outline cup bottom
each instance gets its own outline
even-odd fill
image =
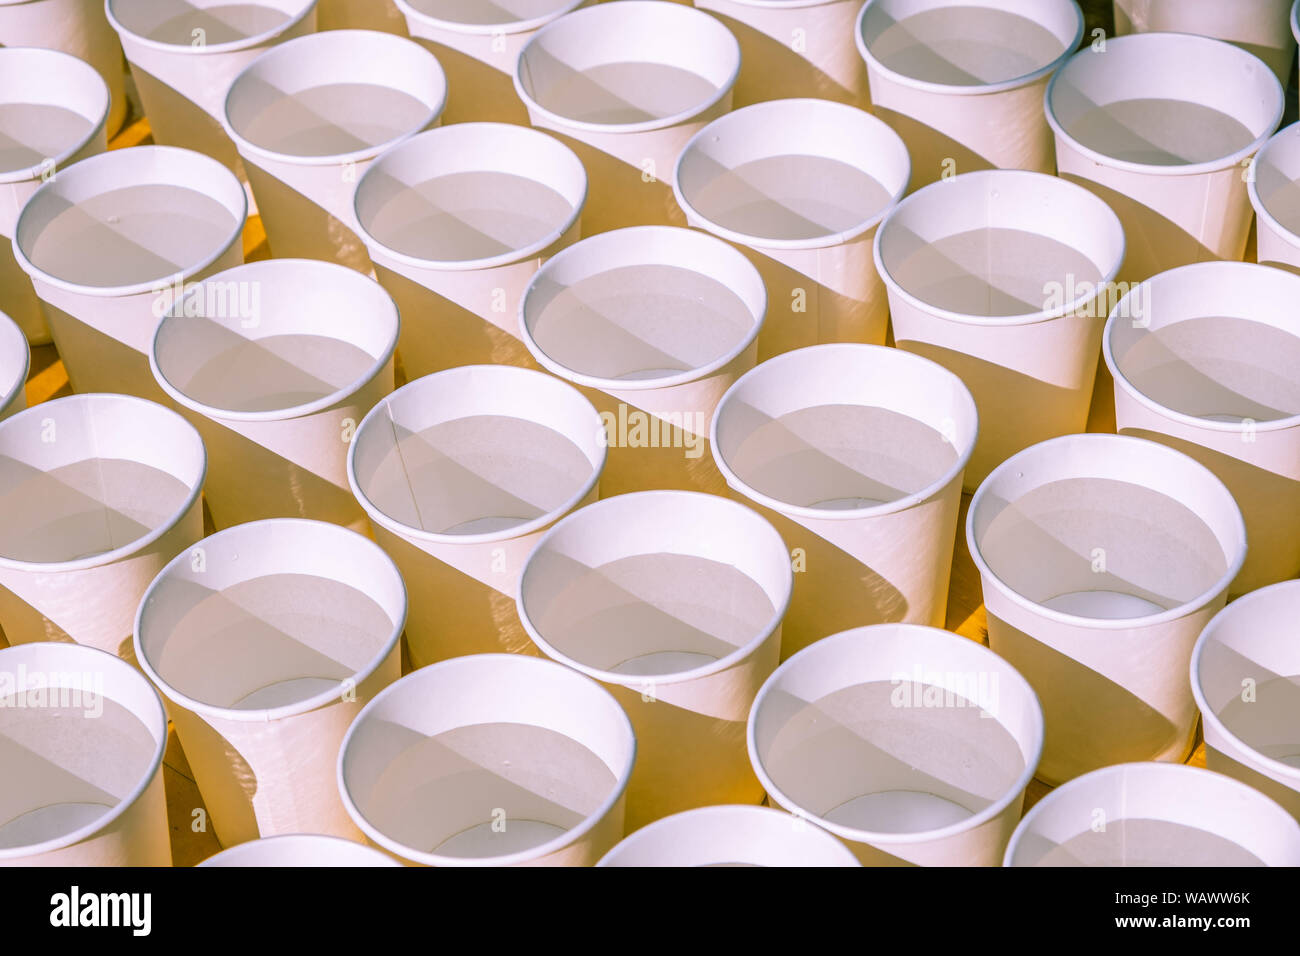
[[[340,679],[325,677],[298,677],[275,682],[252,691],[230,706],[235,709],[258,710],[256,709],[271,709],[300,702],[332,688],[340,688]]]
[[[704,666],[718,660],[716,656],[703,653],[670,650],[650,653],[631,658],[610,669],[615,673],[629,675],[663,675],[680,673]]]
[[[1104,590],[1090,590],[1065,593],[1042,602],[1043,606],[1053,610],[1086,618],[1101,619],[1124,619],[1141,617],[1166,611],[1163,606],[1124,592]]]
[[[971,817],[969,809],[957,803],[924,791],[908,790],[891,790],[859,796],[842,804],[825,814],[824,818],[831,822],[873,832],[888,833],[909,833],[922,832],[948,826]]]
[[[32,846],[71,833],[97,820],[112,809],[111,805],[85,802],[70,802],[50,805],[32,810],[19,816],[0,827],[0,847]]]
[[[824,500],[809,506],[818,510],[832,511],[853,510],[873,507],[888,503],[885,499],[881,499],[862,497],[844,497]]]
[[[471,858],[495,857],[526,851],[549,841],[566,832],[565,828],[538,821],[510,819],[504,829],[494,821],[487,821],[460,832],[440,844],[435,850],[438,854],[452,857]]]

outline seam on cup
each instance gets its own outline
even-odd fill
[[[103,3],[106,18],[116,33],[126,35],[142,46],[161,52],[180,55],[187,52],[196,55],[218,54],[242,51],[262,45],[295,28],[310,15],[315,13],[318,0],[311,0],[303,5],[303,9],[278,26],[253,36],[218,44],[206,44],[200,48],[187,45],[166,43],[148,38],[123,25],[114,13],[112,0]]]

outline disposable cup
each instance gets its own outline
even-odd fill
[[[358,423],[394,386],[394,355],[400,320],[392,299],[374,281],[335,264],[313,260],[273,259],[236,267],[191,286],[164,311],[150,354],[151,369],[158,383],[202,435],[213,461],[204,491],[215,526],[223,528],[266,517],[302,517],[319,519],[365,531],[367,518],[351,493],[346,474],[347,448]]]
[[[1271,137],[1256,155],[1246,174],[1248,196],[1255,214],[1256,262],[1300,273],[1300,124],[1292,124]]]
[[[575,508],[595,500],[605,453],[602,424],[594,408],[571,386],[543,373],[503,366],[468,366],[417,379],[379,402],[359,425],[348,455],[348,478],[354,494],[368,515],[375,539],[391,556],[412,588],[406,634],[410,663],[416,668],[450,657],[488,651],[511,651],[536,654],[515,612],[515,597],[524,561],[546,528]]]
[[[203,533],[200,494],[207,458],[199,435],[177,414],[151,402],[123,395],[89,394],[51,400],[0,422],[0,621],[10,644],[69,640],[133,660],[132,631],[136,609],[150,582],[167,562],[200,539]]]
[[[1240,510],[1227,489],[1209,470],[1173,448],[1135,437],[1082,433],[1051,440],[1022,451],[994,470],[975,493],[968,512],[966,541],[982,580],[990,647],[1023,673],[1043,700],[1047,737],[1037,777],[1053,786],[1102,766],[1136,760],[1182,762],[1194,745],[1197,713],[1186,675],[1193,644],[1208,620],[1224,605],[1228,588],[1246,554],[1246,533]]]
[[[710,434],[711,451],[732,492],[771,521],[786,542],[795,576],[793,596],[783,624],[782,653],[785,658],[828,634],[862,625],[902,621],[937,626],[944,623],[963,472],[976,440],[978,421],[975,403],[959,379],[928,359],[880,346],[840,344],[801,349],[765,362],[741,378],[720,401]]]
[[[203,867],[392,867],[402,865],[390,856],[371,847],[335,837],[313,834],[291,834],[250,841],[220,852],[198,864]]]
[[[905,191],[909,178],[909,159],[902,140],[882,122],[852,106],[811,99],[766,102],[731,113],[704,128],[684,148],[673,175],[673,191],[690,224],[738,245],[758,268],[768,289],[769,311],[759,342],[759,361],[795,348],[832,342],[885,343],[888,318],[885,290],[873,262],[871,249],[877,226]]]
[[[613,697],[584,675],[548,661],[490,653],[447,660],[402,678],[367,705],[349,730],[338,759],[338,785],[348,810],[370,841],[410,863],[437,866],[587,866],[595,864],[624,834],[624,798],[637,747],[630,722]]]
[[[25,386],[30,364],[30,352],[27,340],[21,328],[0,312],[0,421],[26,408]]]

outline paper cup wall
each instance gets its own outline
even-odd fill
[[[1046,741],[1038,778],[1054,785],[1105,765],[1134,760],[1184,761],[1192,749],[1197,714],[1186,676],[1193,643],[1209,619],[1224,605],[1228,586],[1245,560],[1246,536],[1239,508],[1221,481],[1191,458],[1161,444],[1133,437],[1089,434],[1064,437],[1031,446],[994,470],[973,496],[967,519],[967,545],[981,576],[991,648],[1018,669],[1036,689],[1046,715]]]
[[[913,189],[967,171],[992,168],[1025,169],[1051,174],[1054,170],[1052,134],[1043,116],[1042,99],[1050,77],[1078,46],[1083,35],[1084,19],[1075,0],[867,0],[854,30],[858,49],[866,64],[873,112],[900,133],[912,158]]]
[[[30,352],[27,341],[21,328],[0,312],[0,421],[26,408],[25,386],[30,364]]]
[[[581,674],[551,662],[508,655],[465,656],[427,667],[398,681],[367,705],[349,730],[338,759],[339,788],[350,813],[370,841],[411,863],[439,866],[587,866],[595,864],[624,834],[624,795],[637,748],[630,721],[610,694]]]
[[[266,517],[303,517],[321,519],[365,531],[367,518],[350,491],[346,471],[347,450],[356,427],[377,402],[392,391],[399,315],[390,297],[372,280],[340,266],[313,260],[274,259],[236,267],[197,284],[163,314],[149,358],[155,379],[202,436],[213,461],[204,490],[214,522],[222,528]]]
[[[748,722],[749,755],[772,803],[834,833],[867,865],[996,866],[1020,815],[1025,789],[1034,773],[1043,744],[1043,715],[1033,690],[1015,669],[980,644],[940,629],[911,625],[883,625],[842,632],[819,641],[782,664],[758,693]]]
[[[439,122],[447,91],[446,77],[436,59],[412,40],[373,31],[340,30],[299,38],[263,55],[235,78],[225,102],[222,122],[242,157],[274,256],[325,259],[368,273],[372,267],[357,233],[353,202],[357,182],[375,158],[390,147]]]
[[[1153,33],[1106,39],[1104,50],[1088,47],[1071,58],[1053,77],[1045,97],[1046,118],[1055,134],[1058,174],[1089,188],[1113,208],[1123,224],[1128,252],[1122,278],[1137,282],[1176,266],[1209,259],[1241,259],[1244,255],[1252,214],[1246,191],[1246,167],[1251,157],[1275,131],[1283,114],[1284,96],[1276,77],[1260,59],[1223,41],[1185,34]]]
[[[1198,460],[1223,481],[1243,511],[1249,547],[1245,563],[1229,590],[1230,597],[1300,575],[1300,318],[1294,310],[1300,299],[1300,276],[1249,263],[1209,262],[1182,267],[1159,274],[1131,291],[1116,307],[1105,328],[1104,357],[1114,379],[1116,422],[1119,432],[1162,442]]]
[[[1300,124],[1292,124],[1276,134],[1259,150],[1246,174],[1248,196],[1255,214],[1256,262],[1300,273]]]
[[[149,371],[148,356],[156,324],[179,287],[242,263],[241,237],[248,203],[239,179],[213,159],[188,150],[157,146],[141,146],[94,155],[63,171],[39,188],[19,215],[13,245],[16,261],[31,277],[73,389],[78,392],[117,392],[165,400]]]
[[[0,622],[11,645],[38,641],[73,641],[133,660],[131,635],[136,608],[150,582],[168,561],[203,537],[200,492],[207,460],[200,436],[179,415],[145,400],[121,395],[93,394],[54,399],[0,422]]]
[[[157,693],[134,668],[115,657],[87,648],[50,641],[0,649],[0,772],[6,784],[0,794],[0,867],[172,866],[172,860],[161,762],[167,739],[167,717]]]
[[[668,185],[681,150],[696,132],[731,109],[731,91],[741,64],[737,39],[714,17],[685,5],[647,0],[621,0],[617,3],[601,3],[568,14],[540,29],[519,53],[513,83],[533,126],[551,131],[579,154],[590,179],[590,191],[584,211],[584,228],[590,234],[633,225],[686,224]]]
[[[741,378],[722,399],[712,424],[711,451],[734,496],[752,505],[773,523],[786,542],[795,576],[793,598],[783,624],[782,654],[786,657],[828,634],[860,625],[902,621],[940,626],[944,623],[963,472],[976,440],[978,422],[975,404],[961,380],[929,360],[895,349],[864,345],[828,345],[799,350],[768,361]]]
[[[106,148],[106,121],[110,108],[110,93],[99,74],[88,64],[72,56],[50,49],[0,47],[0,135],[6,144],[0,151],[0,309],[18,323],[30,343],[40,345],[50,342],[49,332],[31,281],[14,260],[11,242],[19,213],[32,194],[59,170]],[[3,26],[4,7],[0,5],[0,30]],[[0,31],[0,41],[10,40]]]
[[[316,0],[268,0],[236,6],[233,15],[226,0],[106,0],[107,17],[120,39],[155,142],[167,146],[183,146],[212,157],[232,171],[242,174],[237,152],[221,127],[221,114],[231,82],[249,64],[278,43],[316,31]]]
[[[1047,794],[1021,821],[1006,851],[1004,866],[1208,867],[1300,866],[1300,825],[1265,795],[1225,776],[1195,767],[1150,763],[1127,763],[1094,771]]]
[[[617,496],[587,506],[561,520],[539,542],[525,565],[519,587],[519,616],[531,640],[549,657],[603,683],[631,718],[638,742],[638,761],[628,788],[627,821],[630,830],[679,811],[720,803],[760,803],[763,792],[749,765],[744,746],[745,723],[755,694],[777,664],[781,645],[781,620],[789,601],[792,576],[789,557],[777,531],[757,513],[727,499],[697,493],[664,491]]]
[[[600,483],[605,496],[652,489],[679,489],[725,493],[725,484],[707,449],[709,426],[719,399],[738,377],[754,366],[759,332],[765,318],[766,296],[761,276],[741,253],[719,240],[692,230],[651,226],[616,230],[587,238],[556,255],[537,272],[522,295],[519,326],[525,345],[543,368],[579,387],[601,416],[609,453]]]
[[[348,455],[348,478],[354,493],[369,517],[375,539],[391,555],[407,581],[413,582],[406,636],[411,665],[416,668],[450,657],[489,651],[536,653],[518,619],[514,601],[524,561],[546,528],[570,511],[597,498],[597,482],[605,459],[604,430],[595,409],[571,386],[543,373],[501,366],[468,366],[417,379],[378,403],[358,428]]]
[[[1202,717],[1207,768],[1231,776],[1269,796],[1292,815],[1300,820],[1300,651],[1295,640],[1295,623],[1300,617],[1300,581],[1292,580],[1261,589],[1232,602],[1205,627],[1193,651],[1190,668],[1192,690]]]
[[[406,615],[406,591],[398,570],[378,546],[360,535],[323,522],[283,519],[248,523],[210,536],[169,562],[144,595],[135,624],[135,651],[143,671],[171,703],[170,714],[219,841],[228,846],[262,837],[293,833],[317,833],[361,840],[334,787],[338,750],[350,724],[369,700],[400,676],[400,638]]]
[[[809,824],[801,818],[763,807],[743,806],[710,806],[673,815],[642,828],[626,838],[596,864],[600,867],[674,867],[719,866],[819,867],[856,867],[861,865],[845,845],[825,831]]]
[[[250,841],[220,852],[198,864],[203,867],[394,867],[402,865],[390,856],[371,847],[335,837],[311,834],[291,834]]]
[[[998,170],[968,173],[924,188],[900,203],[878,229],[874,250],[875,265],[886,286],[897,347],[926,356],[954,372],[970,389],[979,408],[982,429],[965,477],[965,488],[973,490],[994,467],[1013,454],[1038,441],[1086,430],[1103,328],[1109,310],[1128,287],[1114,282],[1125,255],[1125,238],[1119,220],[1109,207],[1084,189],[1051,176],[1022,171]]]
[[[404,319],[399,354],[408,379],[463,365],[484,364],[536,365],[520,340],[518,313],[521,293],[544,260],[579,238],[579,218],[587,191],[587,175],[577,155],[553,138],[523,126],[466,122],[417,135],[378,158],[360,180],[355,193],[355,216],[378,278],[397,303]]]
[[[870,255],[877,225],[906,190],[910,167],[904,143],[888,126],[863,111],[841,104],[802,99],[772,101],[734,112],[710,124],[687,144],[673,173],[673,192],[689,223],[740,246],[759,269],[768,288],[768,316],[759,339],[759,360],[799,347],[832,342],[885,343],[888,317],[885,292]]]

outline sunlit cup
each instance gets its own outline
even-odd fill
[[[272,251],[278,257],[325,259],[368,273],[372,267],[357,229],[353,205],[356,184],[376,157],[392,146],[438,123],[447,94],[446,78],[436,58],[411,40],[375,31],[339,30],[302,37],[266,53],[235,78],[225,102],[222,122],[242,157]]]
[[[1095,770],[1048,793],[1023,817],[1007,848],[1003,866],[1201,867],[1300,866],[1300,825],[1267,796],[1225,776],[1195,767],[1157,763],[1126,763]]]
[[[268,0],[232,6],[227,0],[106,0],[107,17],[119,36],[155,142],[194,149],[219,161],[233,171],[241,172],[238,153],[221,126],[222,110],[230,85],[238,74],[265,51],[281,42],[316,31],[316,0]]]
[[[25,391],[26,381],[30,365],[30,351],[27,340],[19,326],[0,312],[0,421],[27,407]]]
[[[756,692],[777,665],[781,643],[781,619],[790,598],[792,574],[785,546],[773,527],[754,511],[725,498],[688,492],[659,491],[616,496],[582,508],[558,522],[539,542],[524,567],[519,586],[519,616],[530,638],[546,655],[601,682],[627,711],[637,735],[639,757],[628,788],[627,821],[629,830],[682,810],[723,803],[759,803],[764,793],[749,764],[744,744],[745,723]]]
[[[201,279],[243,262],[242,237],[248,199],[236,176],[213,159],[188,150],[157,146],[142,146],[95,155],[59,172],[33,195],[19,215],[13,245],[16,262],[30,275],[73,389],[78,392],[115,392],[165,400],[149,371],[148,354],[163,304],[177,285]]]
[[[288,834],[249,841],[222,851],[197,864],[201,867],[394,867],[402,865],[392,857],[372,847],[341,838],[316,834]]]
[[[883,625],[854,629],[824,638],[783,663],[760,690],[749,719],[748,744],[751,759],[772,803],[840,837],[864,865],[996,866],[1020,815],[1025,788],[1034,774],[1043,742],[1043,716],[1033,689],[1007,662],[974,641],[934,628],[912,625]]]
[[[1042,98],[1050,77],[1079,45],[1084,29],[1083,15],[1074,0],[869,0],[863,6],[854,32],[859,52],[866,64],[873,112],[901,134],[911,156],[913,189],[967,171],[994,168],[1031,170],[1050,174],[1054,171],[1052,133],[1043,116]]]
[[[1207,767],[1238,779],[1270,797],[1300,820],[1300,674],[1300,649],[1295,642],[1295,622],[1300,619],[1300,581],[1291,580],[1255,591],[1232,602],[1205,627],[1193,651],[1190,668],[1192,690],[1202,717]]]
[[[199,434],[177,414],[151,402],[123,395],[89,394],[51,400],[0,422],[0,621],[10,644],[72,640],[133,661],[132,632],[137,605],[153,578],[176,555],[201,539],[203,531],[200,495],[207,459]]]
[[[1114,209],[1123,224],[1128,251],[1122,278],[1137,282],[1176,266],[1209,259],[1242,259],[1253,217],[1246,185],[1248,160],[1275,131],[1283,113],[1283,91],[1272,71],[1258,57],[1222,41],[1186,34],[1152,33],[1106,39],[1104,49],[1088,47],[1071,58],[1053,77],[1045,96],[1046,119],[1055,134],[1058,175],[1087,187]]]
[[[860,865],[851,851],[835,837],[799,818],[765,807],[732,805],[703,807],[670,816],[637,830],[622,841],[596,864],[600,867],[683,867],[706,866],[828,867],[856,867]]]
[[[518,314],[521,294],[543,261],[579,238],[579,219],[587,192],[587,175],[579,158],[558,140],[530,128],[506,124],[462,123],[421,133],[379,157],[357,184],[354,214],[379,280],[396,301],[403,317],[399,355],[408,380],[461,365],[506,364],[536,367],[521,340]]]
[[[381,31],[401,36],[408,36],[406,21],[394,0],[319,0],[317,7],[317,28],[321,31],[347,29],[361,29]]]
[[[871,249],[877,226],[906,190],[910,167],[904,143],[888,126],[860,109],[841,104],[809,99],[770,101],[730,113],[701,130],[684,148],[673,175],[673,191],[690,224],[738,245],[751,258],[767,284],[769,311],[759,342],[759,360],[799,347],[834,342],[885,343],[888,315],[885,289],[873,263]]]
[[[1233,596],[1300,575],[1300,319],[1295,310],[1300,298],[1300,276],[1250,263],[1208,262],[1181,267],[1152,277],[1120,300],[1106,326],[1103,352],[1114,380],[1116,425],[1120,433],[1153,439],[1184,452],[1214,472],[1231,491],[1244,516],[1250,552],[1228,593]],[[1140,298],[1142,309],[1127,307]]]
[[[204,494],[216,526],[223,528],[267,517],[304,517],[326,520],[364,532],[368,521],[351,492],[346,473],[347,452],[354,430],[371,408],[394,388],[394,355],[400,320],[392,299],[374,281],[340,265],[314,260],[271,259],[230,269],[193,285],[165,309],[149,357],[156,381],[201,434],[212,460]]]
[[[45,641],[0,649],[0,771],[6,783],[0,796],[0,867],[172,866],[162,767],[168,721],[158,694],[135,668],[117,658],[87,647]]]
[[[795,577],[793,597],[783,625],[782,652],[784,658],[828,634],[862,625],[901,621],[943,626],[964,469],[976,441],[978,423],[975,403],[960,379],[929,360],[896,349],[864,345],[825,345],[791,352],[761,364],[741,378],[721,400],[711,428],[711,451],[733,494],[771,520],[789,547]]]
[[[1038,777],[1053,786],[1104,765],[1136,760],[1184,761],[1192,749],[1198,712],[1185,676],[1193,645],[1208,620],[1225,604],[1227,589],[1246,557],[1246,534],[1240,510],[1227,489],[1210,471],[1182,453],[1158,443],[1127,436],[1088,434],[1057,438],[1023,450],[993,471],[971,499],[966,528],[969,550],[981,576],[991,648],[1015,666],[1035,688],[1044,706],[1047,736]]]
[[[1248,196],[1255,214],[1256,262],[1300,273],[1300,124],[1291,124],[1271,137],[1256,154],[1246,174]]]
[[[569,13],[540,29],[523,48],[517,60],[513,82],[533,126],[551,131],[577,152],[587,170],[591,185],[583,216],[587,235],[631,225],[686,224],[667,184],[683,147],[701,128],[731,109],[731,91],[740,67],[740,50],[734,35],[714,17],[685,5],[647,0],[621,0],[617,3],[601,3]]]
[[[604,428],[593,406],[573,387],[545,373],[504,366],[467,366],[415,380],[379,402],[359,425],[348,455],[348,478],[354,494],[368,515],[375,540],[391,555],[411,587],[406,639],[411,664],[417,668],[445,658],[489,651],[536,653],[515,612],[515,596],[525,560],[545,530],[563,515],[596,499],[598,479],[605,459]]]
[[[718,401],[739,376],[753,367],[767,303],[762,277],[740,252],[718,239],[684,228],[651,226],[615,230],[584,239],[553,257],[535,274],[522,296],[519,325],[524,343],[542,368],[578,386],[602,416],[609,452],[600,483],[605,497],[633,491],[679,489],[723,493],[726,486],[708,451],[708,432]]]
[[[0,310],[17,322],[31,345],[47,344],[51,338],[29,277],[17,266],[10,243],[21,209],[36,190],[61,169],[106,149],[106,122],[110,108],[110,92],[98,72],[84,61],[52,49],[0,47],[0,135],[6,142],[0,153]],[[0,26],[2,30],[4,7],[0,4]],[[10,41],[1,31],[0,40]]]
[[[338,787],[351,815],[370,841],[410,863],[439,866],[590,866],[623,837],[625,793],[637,749],[632,727],[616,700],[599,685],[575,671],[552,662],[512,655],[461,656],[412,673],[386,689],[361,712],[346,736],[338,759]]]
[[[1086,430],[1106,315],[1127,288],[1113,282],[1124,260],[1125,238],[1118,218],[1106,204],[1081,187],[1050,176],[1025,171],[995,170],[970,173],[928,186],[900,202],[876,232],[875,266],[886,285],[894,338],[898,347],[930,358],[959,376],[971,391],[980,410],[981,434],[964,479],[966,489],[973,489],[1003,460],[1035,442]]]

